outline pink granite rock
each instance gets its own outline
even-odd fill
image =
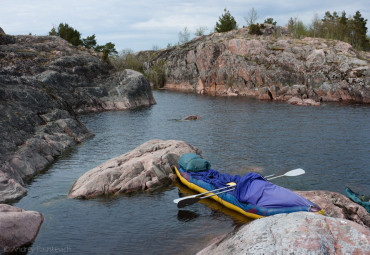
[[[0,170],[0,191],[1,197],[2,195],[1,201],[5,202],[9,202],[17,199],[27,194],[27,190],[21,185],[18,182],[11,178]]]
[[[41,213],[33,211],[26,211],[20,208],[12,206],[5,204],[0,204],[0,253],[5,252],[10,252],[14,251],[18,248],[31,243],[35,240],[38,234],[44,219]]]
[[[225,33],[215,33],[195,39],[185,44],[160,51],[156,57],[148,60],[145,65],[148,73],[151,67],[156,67],[155,63],[166,62],[164,88],[176,90],[193,91],[197,93],[229,96],[231,89],[237,91],[239,95],[252,96],[265,100],[288,100],[293,96],[298,96],[303,99],[309,98],[315,101],[345,101],[365,103],[370,102],[370,65],[369,59],[360,52],[353,49],[351,45],[340,41],[306,37],[302,39],[292,38],[285,33],[286,28],[268,25],[264,35],[256,36],[248,34],[248,29],[243,28]],[[294,84],[305,87],[307,91],[296,95],[290,95],[290,89],[283,89]],[[271,92],[272,98],[260,88],[270,88],[272,85],[280,89],[276,96]]]
[[[195,153],[201,156],[201,151],[197,148],[190,145],[184,141],[170,140],[165,141],[161,140],[150,140],[130,152],[109,160],[84,174],[74,183],[69,193],[69,198],[91,198],[102,195],[109,194],[115,194],[156,188],[159,186],[171,184],[172,167],[176,165],[181,155],[185,153]]]
[[[230,254],[234,255],[239,254],[342,254],[368,254],[370,249],[370,229],[348,220],[328,217],[317,214],[305,212],[297,212],[289,214],[280,214],[256,220],[246,225],[237,231],[229,234],[218,242],[212,244],[199,252],[200,255],[211,254]]]
[[[360,205],[352,201],[344,195],[334,192],[327,191],[321,190],[317,190],[313,191],[294,191],[297,193],[318,205],[325,210],[325,215],[332,217],[344,219],[348,219],[357,223],[364,226],[370,227],[370,216],[366,209]]]
[[[292,97],[292,98],[288,100],[288,104],[289,103],[293,105],[306,106],[320,106],[320,102],[317,102],[312,99],[303,99],[296,97]]]

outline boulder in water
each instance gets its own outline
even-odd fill
[[[150,190],[161,186],[171,184],[173,175],[172,166],[176,165],[181,155],[185,153],[195,153],[201,156],[201,151],[197,148],[190,145],[184,141],[170,140],[165,141],[161,140],[150,140],[130,152],[109,160],[82,175],[73,185],[69,193],[69,198],[83,198],[87,199],[102,195],[109,195],[128,192],[144,190]]]
[[[12,206],[5,204],[0,204],[0,255],[3,252],[7,253],[10,252],[16,252],[18,248],[32,243],[36,238],[39,232],[41,226],[44,220],[44,218],[41,213],[33,211],[26,211],[20,208]]]

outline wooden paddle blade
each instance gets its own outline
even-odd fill
[[[190,198],[182,200],[177,203],[177,207],[180,208],[182,208],[193,204],[199,201],[202,198],[194,197],[192,198]]]

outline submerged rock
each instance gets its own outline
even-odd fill
[[[185,153],[195,153],[201,156],[201,151],[197,148],[190,145],[184,141],[170,140],[165,141],[161,140],[150,140],[131,151],[118,157],[109,160],[86,173],[76,180],[69,193],[69,198],[91,198],[102,195],[115,194],[143,190],[148,190],[156,188],[160,186],[170,184],[173,175],[172,168],[178,161],[181,155]]]
[[[196,115],[190,115],[186,117],[182,120],[199,120],[202,118],[200,116]]]
[[[3,252],[12,252],[17,251],[16,249],[23,246],[31,244],[36,238],[39,232],[41,226],[45,218],[39,212],[31,211],[26,211],[20,208],[4,204],[0,204],[0,255]]]
[[[317,102],[311,99],[303,99],[295,97],[292,97],[292,98],[288,100],[288,104],[289,103],[293,105],[308,106],[320,106],[320,102]]]
[[[367,228],[349,220],[339,219],[306,212],[298,212],[289,214],[279,214],[272,216],[255,220],[235,232],[230,234],[213,244],[200,251],[198,255],[209,254],[311,254],[367,254],[370,249],[370,230]]]

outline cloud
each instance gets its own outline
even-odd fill
[[[155,1],[143,0],[128,1],[116,0],[27,0],[3,0],[0,9],[0,25],[8,34],[29,34],[46,35],[54,25],[64,22],[81,32],[83,37],[96,34],[99,43],[104,44],[110,41],[116,44],[117,49],[131,48],[135,50],[151,49],[154,44],[164,48],[168,43],[177,43],[179,31],[186,27],[193,32],[200,26],[206,26],[211,31],[226,7],[235,18],[239,26],[245,25],[244,17],[248,16],[248,11],[253,7],[257,12],[259,17],[257,21],[261,23],[268,17],[272,17],[281,25],[285,25],[290,17],[296,17],[306,24],[310,23],[315,13],[322,17],[326,11],[336,11],[340,12],[343,10],[352,15],[359,9],[364,19],[370,19],[370,8],[367,0],[359,0],[350,2],[346,0],[313,0],[309,1],[283,0],[201,0],[159,0]]]
[[[187,15],[169,15],[171,16],[150,19],[150,20],[139,22],[133,25],[132,28],[136,29],[145,30],[157,30],[176,29],[180,29],[184,27],[187,27],[191,29],[194,29],[204,24],[209,24],[214,22],[214,18],[209,16],[208,17],[197,15],[191,17]]]

